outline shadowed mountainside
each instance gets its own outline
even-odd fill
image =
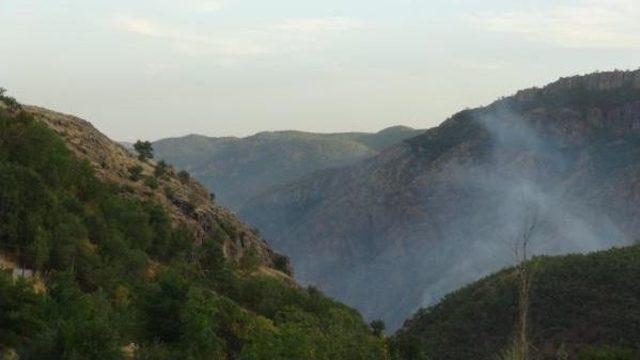
[[[640,235],[640,226],[636,220],[640,213],[640,73],[619,71],[564,78],[543,88],[528,89],[482,108],[462,111],[435,128],[349,167],[324,171],[267,193],[244,206],[240,215],[257,227],[276,249],[290,255],[300,281],[319,286],[333,296],[359,308],[369,319],[384,318],[393,330],[417,308],[437,302],[444,294],[514,262],[513,243],[530,213],[538,214],[540,223],[533,252],[541,255],[596,250],[629,243]]]

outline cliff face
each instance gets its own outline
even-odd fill
[[[419,134],[419,130],[403,127],[392,127],[376,133],[351,133],[319,134],[293,131],[267,132],[244,138],[216,138],[194,135],[179,138],[159,140],[153,144],[158,158],[163,158],[180,168],[188,170],[207,187],[215,191],[219,202],[233,209],[238,209],[248,200],[275,186],[286,184],[316,171],[329,168],[350,165],[362,159],[374,156],[381,150],[395,143]]]
[[[589,251],[627,244],[640,237],[640,226],[636,220],[640,210],[640,71],[602,73],[562,79],[541,89],[529,89],[485,107],[461,112],[437,127],[351,167],[323,172],[264,195],[241,210],[241,216],[260,228],[276,249],[290,255],[301,281],[319,285],[331,295],[359,308],[369,318],[384,318],[393,329],[419,307],[434,303],[448,292],[514,262],[513,248],[527,223],[535,219],[536,231],[533,252],[548,254]]]
[[[154,177],[155,162],[142,162],[121,146],[102,134],[88,122],[78,118],[37,107],[25,107],[26,111],[47,125],[65,139],[70,149],[80,158],[88,160],[95,169],[98,176],[104,181],[126,186],[130,196],[152,200],[161,203],[176,224],[186,224],[192,229],[200,242],[207,237],[222,239],[223,251],[227,257],[238,259],[250,249],[255,249],[261,257],[263,266],[273,268],[277,263],[280,270],[290,271],[288,261],[285,257],[274,252],[256,232],[230,212],[212,201],[208,191],[195,180],[182,181],[177,178],[176,170],[169,168],[165,177]],[[142,169],[142,176],[156,178],[158,183],[155,189],[141,180],[132,181],[130,169],[139,165]]]

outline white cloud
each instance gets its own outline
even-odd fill
[[[280,24],[275,25],[274,28],[281,30],[311,32],[336,31],[345,31],[358,30],[364,28],[364,23],[357,19],[345,17],[332,17],[330,18],[304,18],[287,20]]]
[[[244,57],[264,55],[301,53],[321,51],[332,43],[327,36],[328,33],[356,30],[365,27],[361,21],[349,18],[292,19],[275,25],[265,25],[245,28],[241,27],[233,29],[217,30],[206,24],[200,25],[198,29],[182,26],[174,26],[158,22],[142,17],[125,17],[119,16],[112,23],[116,29],[141,36],[164,40],[171,43],[174,49],[183,54],[194,56],[205,54],[213,54],[228,57]]]
[[[213,12],[222,10],[225,6],[225,1],[205,0],[180,0],[180,3],[187,6],[191,10],[199,12]]]
[[[218,35],[192,32],[181,29],[160,24],[144,18],[128,17],[115,19],[114,24],[117,29],[131,33],[152,38],[162,39],[172,42],[175,48],[186,54],[193,55],[200,53],[211,53],[223,56],[245,56],[267,54],[270,50],[250,37],[244,36],[240,36]]]
[[[477,13],[467,17],[473,24],[487,30],[513,34],[530,41],[536,41],[548,43],[556,46],[582,48],[619,48],[640,47],[640,2],[628,0],[590,0],[577,5],[567,6],[559,6],[543,11],[517,12],[489,12]]]
[[[157,26],[150,21],[146,19],[140,18],[122,18],[114,21],[117,28],[132,33],[154,37],[162,37],[162,33]]]
[[[464,58],[464,59],[454,61],[453,63],[460,68],[463,69],[475,71],[505,71],[503,70],[511,65],[504,61],[500,60],[488,59],[490,60],[484,59],[481,61],[475,61],[471,59]]]

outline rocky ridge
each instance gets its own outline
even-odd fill
[[[111,140],[86,121],[76,117],[33,106],[25,106],[24,109],[38,120],[43,122],[65,139],[70,149],[78,156],[89,161],[100,178],[108,182],[125,186],[129,195],[145,199],[152,199],[163,206],[176,224],[187,224],[194,232],[199,242],[208,237],[223,238],[223,251],[227,257],[238,259],[250,249],[255,249],[262,259],[263,271],[287,277],[274,268],[291,272],[287,258],[274,252],[256,231],[238,219],[234,214],[213,202],[207,189],[195,180],[181,181],[173,168],[169,168],[166,176],[158,179],[157,189],[153,189],[141,181],[130,180],[130,169],[135,166],[143,167],[142,175],[153,177],[155,163],[141,161],[119,144]]]

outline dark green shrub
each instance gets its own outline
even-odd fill
[[[380,320],[375,320],[370,323],[370,326],[374,335],[378,337],[382,337],[386,328],[384,321]]]
[[[140,165],[136,165],[129,168],[129,172],[130,176],[129,175],[130,180],[137,182],[138,181],[142,179],[143,168]]]
[[[164,160],[160,160],[157,164],[154,171],[154,176],[158,178],[162,178],[166,177],[169,168],[167,164]]]
[[[190,175],[187,171],[183,170],[181,170],[178,174],[178,179],[179,179],[181,183],[186,184],[190,181],[191,176]]]
[[[242,256],[239,261],[239,269],[244,272],[249,273],[255,272],[259,267],[261,263],[261,258],[260,254],[258,250],[255,246],[251,246],[250,248],[245,250]]]
[[[145,180],[145,185],[154,190],[158,188],[159,187],[159,183],[157,179],[153,177],[147,177]]]
[[[275,259],[273,264],[274,268],[284,273],[289,275],[293,275],[291,269],[289,261],[289,259],[285,256],[278,254]]]

